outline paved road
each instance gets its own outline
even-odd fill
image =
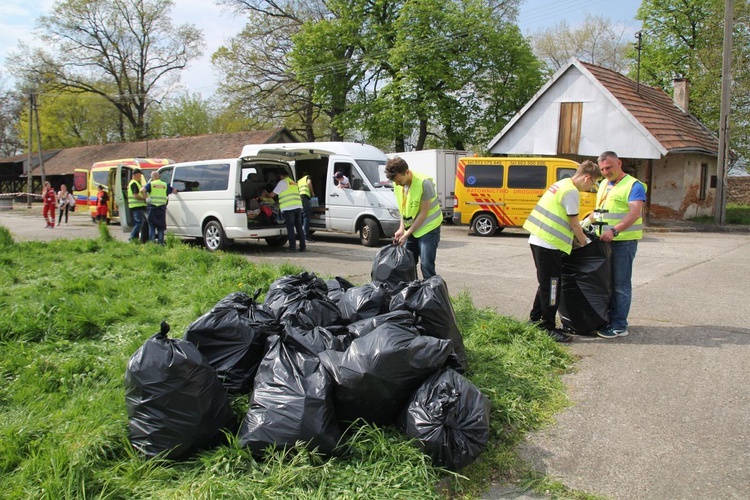
[[[681,233],[648,233],[639,246],[634,275],[634,299],[629,337],[613,340],[577,337],[570,349],[581,358],[575,373],[564,377],[573,405],[558,415],[556,425],[528,437],[520,453],[538,469],[574,488],[616,499],[750,498],[750,399],[747,388],[750,377],[750,333],[747,290],[750,277],[750,234]],[[509,230],[490,238],[468,236],[465,228],[446,225],[443,230],[436,266],[454,295],[465,289],[471,293],[475,304],[518,319],[526,318],[535,287],[534,268],[524,233]],[[306,254],[287,254],[264,243],[241,243],[232,248],[254,262],[278,263],[288,261],[325,276],[341,275],[356,283],[367,283],[375,249],[360,246],[356,237],[315,234],[317,242],[309,245]],[[17,240],[97,236],[96,228],[82,215],[76,214],[67,227],[45,230],[41,215],[20,211],[0,213],[0,224],[9,228]],[[514,497],[505,488],[492,488],[485,498]],[[118,238],[127,239],[115,225],[110,229]]]

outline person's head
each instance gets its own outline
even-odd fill
[[[411,183],[412,177],[412,173],[409,168],[407,162],[401,157],[390,158],[386,163],[385,170],[386,177],[391,181],[400,186],[403,186]]]
[[[151,180],[158,180],[160,179],[160,175],[158,171],[154,170],[151,174]]]
[[[104,186],[100,184],[98,186],[98,190],[101,191],[105,190],[104,189]]]
[[[282,179],[286,179],[288,176],[288,172],[284,171],[286,170],[280,170],[278,174],[281,180]]]
[[[341,180],[345,177],[344,176],[343,172],[339,171],[336,171],[334,175],[335,178],[340,181]]]
[[[133,178],[137,180],[141,177],[142,173],[143,172],[139,169],[134,169],[133,172]]]
[[[46,189],[50,189],[51,187],[51,185],[49,181],[45,181],[43,185],[43,188]]]
[[[61,184],[60,189],[62,192],[66,192],[67,190],[67,186],[65,184]]]
[[[600,168],[597,164],[590,160],[586,160],[580,164],[575,173],[572,179],[574,183],[579,191],[586,191],[590,190],[601,176]]]
[[[598,163],[602,176],[606,177],[610,181],[616,180],[620,178],[623,172],[622,169],[622,162],[614,151],[606,151],[600,155],[598,159]]]

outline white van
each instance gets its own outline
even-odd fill
[[[315,142],[311,143],[291,143],[248,145],[243,148],[242,157],[248,161],[287,161],[294,170],[296,180],[309,174],[319,205],[313,208],[310,221],[310,230],[358,234],[363,245],[376,246],[381,238],[391,238],[399,228],[400,219],[392,184],[385,175],[385,164],[388,158],[382,151],[370,145],[348,142]],[[340,188],[334,180],[334,174],[340,171],[349,178],[350,188]]]
[[[159,169],[162,180],[172,185],[179,192],[169,196],[167,211],[167,231],[181,237],[189,237],[201,240],[207,249],[213,251],[222,249],[236,239],[264,239],[270,246],[282,246],[287,240],[285,223],[263,212],[270,207],[262,207],[257,200],[258,194],[262,189],[272,190],[279,179],[279,172],[291,173],[288,162],[273,161],[247,161],[241,158],[175,163]],[[117,172],[116,197],[121,210],[121,224],[124,232],[129,232],[134,222],[127,206],[127,187],[132,177],[133,167],[119,166]],[[127,216],[122,217],[123,210]]]

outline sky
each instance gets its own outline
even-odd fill
[[[202,58],[190,64],[181,77],[181,87],[193,93],[198,92],[207,97],[213,93],[217,85],[217,80],[210,62],[211,54],[244,27],[243,17],[231,13],[224,7],[217,6],[210,0],[175,0],[171,15],[174,24],[192,23],[203,30],[207,46]],[[572,28],[581,23],[587,13],[604,16],[628,32],[636,33],[641,23],[634,19],[642,0],[522,0],[518,23],[524,35],[530,35],[538,30],[548,28],[565,19]],[[5,59],[9,52],[15,50],[20,40],[31,41],[37,17],[52,12],[53,0],[0,0],[0,87],[9,87],[9,81],[5,65]]]

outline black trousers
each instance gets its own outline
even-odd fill
[[[563,251],[550,249],[535,245],[530,245],[536,268],[538,285],[530,316],[531,322],[539,322],[541,327],[547,330],[553,330],[556,326],[556,317],[560,296],[562,263]]]

